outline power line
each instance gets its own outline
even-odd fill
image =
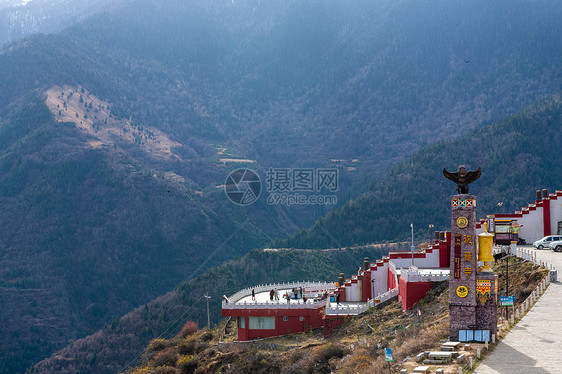
[[[203,299],[204,295],[202,295],[198,300],[187,309],[184,313],[168,326],[169,327],[156,338],[161,338],[166,335],[171,329],[179,321],[183,318],[189,313],[188,317],[189,316],[194,312],[193,308]],[[126,369],[130,367],[132,363],[138,359],[144,352],[144,348],[141,353],[140,353],[131,360],[126,366],[121,369],[120,373],[123,373]]]

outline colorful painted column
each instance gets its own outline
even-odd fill
[[[465,330],[476,325],[476,279],[477,265],[476,242],[477,238],[475,229],[476,223],[476,197],[468,194],[450,196],[452,214],[451,223],[451,248],[450,271],[449,303],[450,325],[450,340],[459,341],[459,330]]]
[[[451,225],[451,251],[449,301],[450,323],[450,340],[455,341],[463,340],[459,335],[459,331],[463,332],[464,337],[470,336],[469,341],[481,339],[483,335],[487,336],[486,340],[490,340],[491,334],[496,334],[497,330],[497,277],[494,273],[487,271],[478,271],[478,260],[476,228],[476,197],[468,194],[451,196],[451,208],[452,212]]]

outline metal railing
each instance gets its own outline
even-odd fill
[[[296,300],[288,302],[284,300],[279,300],[268,302],[254,302],[232,303],[227,303],[223,301],[222,309],[234,309],[238,310],[249,309],[316,309],[324,307],[329,299],[323,299],[325,300],[313,301],[308,301],[305,303],[300,300]]]
[[[223,308],[233,309],[233,306],[242,299],[251,295],[253,290],[255,294],[272,290],[281,290],[302,287],[304,292],[309,293],[323,293],[327,291],[329,292],[336,289],[334,283],[302,281],[300,282],[290,282],[259,285],[253,287],[249,287],[241,290],[228,298],[228,302],[224,299],[222,303]],[[251,303],[247,303],[247,305],[256,305],[257,303],[253,302]],[[272,304],[271,302],[269,303],[262,303],[265,304]],[[292,304],[296,306],[296,303]]]

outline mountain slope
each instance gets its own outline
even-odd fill
[[[562,103],[558,94],[520,113],[489,126],[475,130],[457,139],[434,144],[414,153],[412,157],[393,169],[383,180],[373,186],[369,191],[317,221],[312,228],[305,230],[275,244],[280,246],[303,248],[316,248],[375,242],[407,236],[409,229],[408,222],[413,222],[418,232],[418,237],[427,238],[427,232],[424,228],[433,223],[436,229],[445,230],[448,226],[449,213],[446,197],[455,193],[455,186],[442,175],[443,166],[453,172],[457,165],[464,164],[472,170],[482,166],[482,177],[470,186],[470,193],[478,196],[478,217],[498,212],[497,202],[503,202],[505,212],[519,209],[534,199],[536,189],[547,188],[551,191],[561,188],[562,159],[558,150],[562,144]]]
[[[228,201],[221,190],[200,197],[187,184],[168,180],[165,173],[147,167],[149,158],[133,157],[122,149],[128,144],[104,148],[91,147],[92,138],[70,123],[57,124],[40,97],[32,96],[24,101],[18,109],[11,111],[11,119],[0,126],[0,197],[1,215],[0,297],[3,319],[11,322],[0,329],[1,368],[3,372],[17,372],[78,337],[86,335],[102,327],[104,323],[161,294],[209,267],[268,242],[272,235],[281,235],[285,232],[274,210],[266,210],[259,204],[244,211]]]
[[[228,159],[249,160],[265,182],[269,168],[339,168],[339,199],[367,189],[360,181],[378,179],[399,161],[426,144],[465,133],[482,123],[493,121],[561,88],[561,2],[550,0],[535,6],[527,1],[450,3],[445,1],[359,1],[347,4],[336,0],[271,2],[251,0],[233,2],[132,0],[120,3],[55,35],[35,35],[4,46],[0,51],[0,221],[3,225],[0,246],[0,291],[3,307],[0,314],[13,322],[0,327],[1,372],[18,372],[73,339],[91,333],[109,320],[169,290],[180,281],[222,261],[306,227],[332,207],[328,205],[285,206],[267,204],[267,192],[250,208],[232,205],[221,188],[231,170],[249,164],[231,163]],[[153,133],[169,140],[168,159],[159,158],[147,151]],[[87,99],[88,104],[68,100],[68,90]],[[394,227],[407,226],[409,217],[402,216]],[[63,115],[65,103],[76,112]]]
[[[182,283],[173,291],[154,300],[107,325],[103,329],[88,337],[78,340],[39,363],[34,368],[37,372],[46,373],[55,371],[61,373],[73,373],[83,371],[99,373],[113,373],[122,371],[139,363],[140,354],[151,339],[155,337],[170,337],[177,333],[186,320],[196,320],[201,327],[206,324],[206,306],[203,296],[207,293],[212,297],[210,301],[211,321],[215,325],[220,319],[222,295],[235,293],[240,289],[254,285],[303,279],[330,281],[336,279],[340,272],[353,273],[362,262],[364,257],[379,258],[391,249],[397,249],[394,245],[338,250],[316,251],[288,250],[275,251],[257,250],[213,268],[194,279]]]
[[[360,170],[378,174],[406,154],[438,138],[455,136],[484,121],[488,122],[509,114],[558,89],[561,81],[558,65],[561,60],[558,16],[562,15],[562,7],[556,0],[536,8],[525,2],[450,4],[441,1],[392,3],[364,1],[349,5],[334,1],[263,3],[256,1],[222,3],[137,0],[91,18],[55,36],[36,37],[11,48],[0,59],[7,73],[0,105],[32,87],[49,87],[62,84],[81,85],[98,97],[113,103],[117,114],[156,124],[183,143],[194,135],[227,141],[245,156],[266,163],[291,165],[304,158],[324,165],[332,159],[360,159]]]

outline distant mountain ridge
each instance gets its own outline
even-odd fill
[[[75,23],[88,17],[97,12],[107,8],[112,4],[116,1],[102,0],[14,0],[4,0],[0,5],[0,45],[32,34],[56,32],[61,30]]]
[[[562,144],[562,103],[560,93],[541,101],[529,109],[486,127],[477,129],[457,139],[437,143],[426,147],[413,154],[410,158],[391,170],[385,178],[372,186],[370,190],[319,220],[311,228],[303,230],[285,240],[276,241],[275,246],[302,248],[318,248],[375,242],[395,237],[407,237],[406,222],[413,222],[417,231],[418,240],[424,241],[428,240],[427,226],[432,223],[436,230],[446,230],[449,224],[446,197],[456,193],[454,185],[442,175],[442,169],[455,170],[457,165],[463,164],[472,170],[482,166],[482,177],[470,186],[470,193],[478,195],[478,216],[483,218],[487,214],[500,213],[518,210],[534,199],[536,189],[546,188],[552,191],[561,188],[562,157],[557,150]],[[499,201],[503,203],[501,210],[498,206]]]

